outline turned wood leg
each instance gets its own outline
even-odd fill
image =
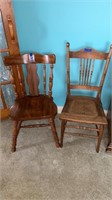
[[[59,139],[57,133],[54,120],[53,118],[50,118],[49,122],[50,120],[50,123],[52,132],[55,144],[56,144],[56,147],[60,147],[59,143]]]
[[[22,122],[20,121],[21,122],[17,121],[14,121],[14,127],[12,139],[12,146],[11,151],[14,152],[16,151],[16,148],[17,138],[20,128]]]
[[[97,154],[99,151],[102,138],[104,127],[104,125],[100,125],[99,130],[98,139],[96,149]]]
[[[65,126],[67,122],[68,121],[62,120],[61,125],[61,134],[60,143],[60,147],[63,147],[63,142],[64,136]]]
[[[99,131],[97,131],[97,138],[99,135]],[[99,127],[100,126],[96,125],[96,128],[99,129]]]

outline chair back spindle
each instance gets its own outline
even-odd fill
[[[53,80],[53,64],[50,64],[50,70],[49,83],[49,96],[51,97],[52,96],[52,92]]]
[[[43,68],[43,83],[44,91],[44,95],[46,95],[46,65],[44,63]]]
[[[92,59],[82,59],[81,57],[80,62],[80,66],[79,81],[79,85],[91,85],[91,81],[94,68],[94,60]]]

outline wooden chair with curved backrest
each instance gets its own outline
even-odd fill
[[[10,109],[10,117],[13,119],[14,123],[14,127],[12,143],[12,152],[16,151],[17,136],[18,136],[20,128],[24,128],[39,127],[51,126],[51,128],[53,135],[54,141],[57,147],[59,147],[59,142],[57,134],[54,120],[57,113],[57,107],[55,103],[54,104],[52,95],[53,77],[53,67],[55,63],[56,58],[54,54],[44,55],[39,54],[37,53],[33,53],[35,54],[29,53],[31,54],[27,54],[16,56],[8,56],[4,57],[4,62],[5,66],[9,66],[13,67],[13,72],[15,68],[19,69],[19,65],[23,65],[23,70],[26,74],[25,79],[25,84],[27,88],[27,90],[23,92],[22,96],[18,95],[16,91],[16,98],[15,103]],[[29,123],[29,120],[48,120],[49,123],[42,122],[37,124],[22,125],[24,121],[28,121]],[[22,85],[21,84],[20,75],[18,70],[17,69],[18,73],[16,77],[14,77],[18,80],[18,84]],[[42,90],[43,88],[43,92],[42,94]],[[47,77],[48,74],[48,79]]]
[[[107,125],[107,120],[104,113],[101,101],[101,93],[104,81],[112,52],[112,45],[109,52],[109,53],[100,52],[90,48],[85,48],[78,51],[71,51],[70,49],[70,45],[68,42],[66,45],[67,53],[66,57],[67,71],[67,96],[65,104],[62,111],[60,115],[61,125],[61,139],[60,144],[62,148],[63,144],[64,133],[71,134],[71,130],[74,130],[81,129],[89,131],[89,134],[85,133],[81,134],[81,131],[80,133],[76,133],[76,135],[85,136],[95,137],[97,136],[98,140],[96,148],[96,151],[99,152],[100,145],[104,128],[105,125]],[[92,134],[91,136],[90,131],[96,131],[97,135]]]

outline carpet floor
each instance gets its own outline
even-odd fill
[[[17,150],[15,153],[11,153],[10,149],[11,145],[12,121],[9,119],[1,122],[0,167],[0,171],[1,193],[0,200],[112,200],[112,155],[105,153],[107,142],[106,129],[102,141],[99,154],[95,150],[96,140],[87,138],[76,137],[65,135],[63,148],[56,148],[52,138],[52,134],[50,128],[28,129],[21,129],[18,137]],[[58,134],[60,133],[60,122],[57,117],[56,123]]]

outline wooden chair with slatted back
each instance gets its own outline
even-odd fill
[[[21,65],[23,66],[23,70],[26,75],[25,78],[25,83],[27,90],[22,92],[22,96],[18,95],[15,87],[16,94],[16,98],[15,103],[10,109],[10,117],[13,119],[14,123],[14,127],[12,143],[12,152],[16,151],[17,136],[18,136],[20,128],[42,127],[49,126],[50,124],[53,135],[54,141],[56,145],[56,147],[59,147],[59,141],[56,129],[54,120],[57,113],[57,107],[55,103],[54,104],[52,95],[53,77],[53,67],[55,63],[56,58],[54,54],[44,55],[39,54],[37,53],[33,53],[35,54],[29,53],[31,54],[26,54],[18,56],[8,56],[4,57],[4,62],[5,66],[9,66],[13,67],[13,72],[15,68],[19,69],[20,64]],[[40,123],[31,123],[26,125],[22,122],[31,120],[43,120],[38,122]],[[19,70],[17,70],[18,72],[17,76],[13,78],[17,78],[16,83],[17,83],[21,85]],[[45,121],[46,120],[49,122],[45,123]],[[48,74],[48,79],[47,77]],[[43,89],[43,94],[42,92]]]
[[[101,93],[104,81],[112,52],[112,47],[111,45],[109,53],[100,52],[90,48],[85,48],[78,51],[71,51],[70,49],[70,45],[68,42],[66,45],[67,53],[66,57],[67,71],[67,96],[65,104],[59,118],[60,118],[61,122],[61,135],[60,144],[62,148],[63,144],[64,133],[69,134],[73,134],[73,130],[82,129],[82,130],[86,130],[86,133],[83,132],[77,133],[75,134],[81,136],[97,137],[98,139],[96,148],[96,152],[99,152],[100,145],[104,128],[105,125],[107,125],[107,120],[105,115],[103,109],[101,101]],[[94,135],[92,131],[94,131],[98,134]]]

